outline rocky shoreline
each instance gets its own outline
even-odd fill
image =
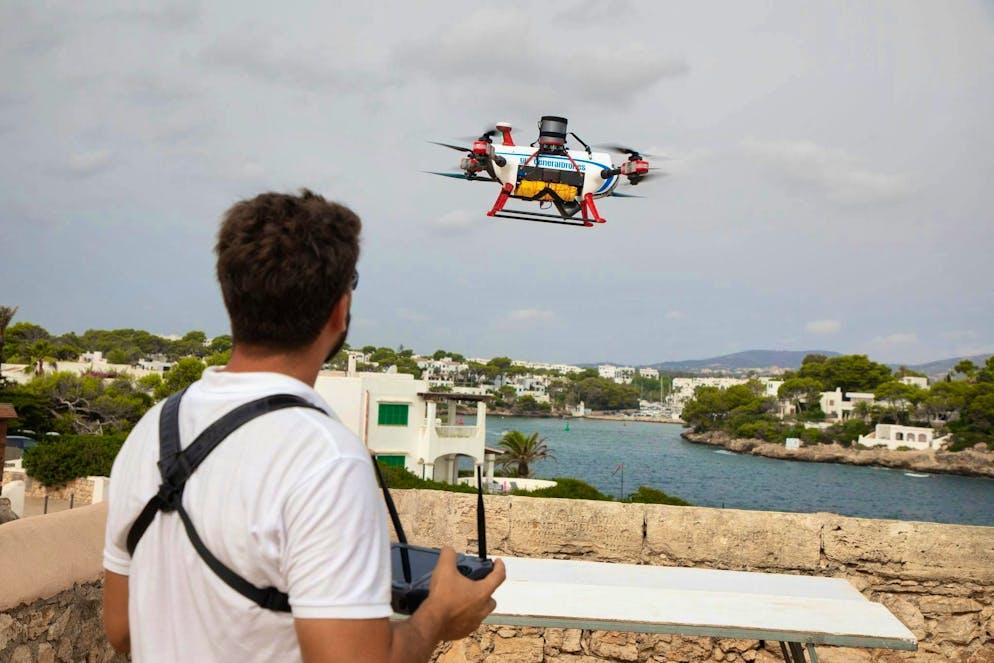
[[[686,431],[680,435],[689,442],[721,447],[734,452],[774,458],[810,462],[838,463],[868,466],[878,466],[915,472],[949,474],[994,478],[994,453],[976,448],[953,452],[931,450],[917,451],[893,451],[885,448],[867,449],[846,448],[836,443],[819,445],[803,446],[798,449],[787,449],[784,445],[771,443],[758,439],[746,439],[734,438],[723,432],[698,433]]]

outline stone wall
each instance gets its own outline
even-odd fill
[[[79,478],[58,487],[49,487],[30,477],[22,470],[8,470],[3,473],[3,484],[16,480],[25,480],[25,497],[42,498],[46,496],[54,499],[69,501],[71,496],[75,505],[88,505],[93,503],[95,477]]]
[[[126,656],[116,654],[104,636],[101,625],[102,615],[101,609],[102,593],[101,582],[77,585],[50,598],[40,599],[0,614],[0,660],[12,663],[47,663],[84,661],[88,663],[124,662],[128,660]]]
[[[486,497],[489,546],[492,554],[525,557],[574,558],[598,561],[713,568],[846,578],[870,600],[883,603],[914,633],[919,642],[919,652],[818,647],[821,663],[876,661],[994,663],[994,528],[849,518],[828,514],[800,514],[510,497]],[[436,659],[441,663],[525,661],[540,663],[585,663],[625,661],[780,661],[779,645],[752,641],[553,629],[533,629],[487,626],[465,641],[441,647]],[[476,551],[475,496],[431,491],[396,491],[395,498],[411,542],[428,545],[451,544],[459,550]]]
[[[125,656],[115,657],[103,634],[101,600],[103,530],[106,520],[107,504],[102,504],[14,521],[0,526],[0,642],[0,661],[15,663],[32,663],[125,661]]]
[[[487,496],[488,544],[495,555],[558,558],[845,577],[869,599],[885,604],[919,639],[919,652],[818,648],[821,663],[902,662],[994,663],[994,528],[846,518],[829,514],[794,514],[499,496]],[[0,527],[0,660],[24,663],[55,661],[117,661],[102,635],[99,590],[106,502],[73,510],[19,520]],[[435,656],[436,663],[578,663],[727,661],[769,663],[780,660],[777,644],[752,641],[593,631],[485,626],[463,641],[442,645]],[[411,542],[430,545],[449,544],[464,551],[476,551],[475,496],[433,491],[397,491],[393,493]]]

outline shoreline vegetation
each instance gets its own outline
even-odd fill
[[[956,452],[938,450],[896,451],[883,448],[865,448],[845,447],[838,443],[810,445],[803,446],[798,449],[788,449],[782,444],[767,442],[760,439],[734,438],[722,431],[696,432],[687,430],[680,436],[691,443],[720,447],[733,452],[784,460],[874,466],[933,474],[945,474],[994,478],[994,452],[987,451],[982,445]]]

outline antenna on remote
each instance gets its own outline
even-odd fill
[[[482,561],[487,559],[487,553],[484,505],[482,489],[482,474],[481,467],[477,465],[478,492],[477,515],[477,521],[479,548],[479,557]]]
[[[374,456],[372,460],[375,471],[381,487],[388,511],[400,544],[401,544],[400,551],[403,575],[406,582],[410,583],[412,579],[412,574],[410,560],[410,554],[407,548],[407,538],[400,521],[399,515],[381,471],[377,460]]]

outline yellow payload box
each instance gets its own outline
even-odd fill
[[[571,201],[575,199],[578,191],[577,187],[565,184],[532,180],[519,181],[514,195],[529,198],[536,195],[547,187],[558,195],[563,201]],[[554,197],[547,193],[537,200],[552,201]]]

